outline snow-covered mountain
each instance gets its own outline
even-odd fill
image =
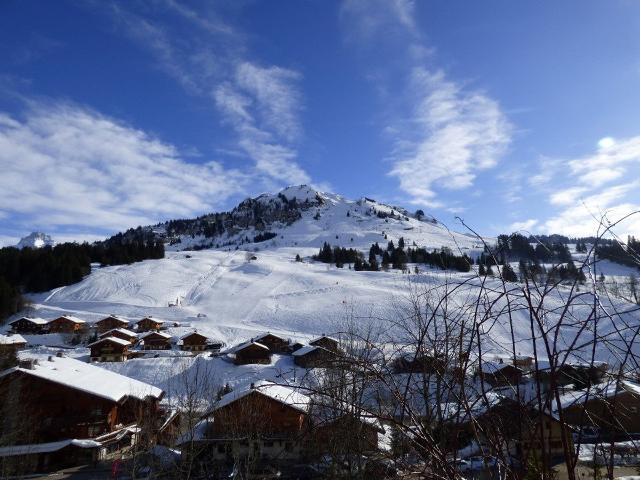
[[[26,247],[35,248],[41,248],[47,246],[54,246],[55,244],[54,240],[48,235],[44,233],[40,232],[32,232],[32,233],[22,238],[21,239],[16,246],[17,248],[21,249]]]
[[[276,194],[265,194],[245,200],[229,212],[206,215],[196,219],[170,221],[150,228],[167,243],[169,249],[176,250],[215,248],[230,250],[240,247],[247,250],[283,247],[321,247],[324,242],[348,248],[368,249],[375,242],[385,243],[390,240],[396,242],[403,236],[406,244],[430,248],[448,247],[457,252],[482,249],[481,241],[473,236],[451,231],[434,218],[423,213],[410,213],[406,209],[381,203],[366,197],[356,200],[350,200],[336,194],[320,192],[306,185],[289,187]]]
[[[436,296],[443,285],[456,285],[449,307],[460,312],[477,300],[484,282],[482,309],[489,305],[498,318],[483,327],[483,349],[485,353],[506,356],[511,354],[511,337],[515,338],[517,354],[527,355],[532,353],[530,316],[521,298],[511,305],[511,315],[507,315],[506,301],[499,280],[491,277],[478,278],[475,268],[466,273],[432,268],[423,264],[411,266],[411,274],[395,269],[387,271],[357,271],[311,260],[325,241],[335,246],[357,249],[366,254],[372,243],[378,242],[383,249],[389,240],[397,244],[402,236],[406,245],[437,249],[444,247],[473,257],[482,251],[482,240],[466,234],[453,232],[434,219],[365,198],[355,201],[302,186],[289,188],[275,195],[264,195],[246,200],[229,212],[145,227],[167,243],[166,258],[96,269],[80,282],[42,294],[30,295],[33,317],[54,318],[65,312],[93,323],[109,314],[116,314],[133,321],[149,315],[166,320],[167,332],[175,338],[194,330],[232,345],[268,330],[299,341],[342,329],[346,320],[384,330],[392,339],[394,325],[402,316],[410,295],[419,292]],[[609,311],[613,301],[622,314],[614,319],[603,315],[598,324],[598,332],[612,337],[597,344],[596,359],[615,363],[615,344],[621,340],[616,324],[637,325],[639,321],[635,306],[613,299],[601,299]],[[160,380],[172,375],[175,359],[139,359],[106,367],[164,387]],[[279,365],[226,368],[223,381],[249,381],[281,374],[283,366]],[[593,302],[588,293],[572,304],[572,318],[587,318]],[[550,312],[563,310],[565,290],[546,295],[545,305]],[[559,342],[571,342],[574,331],[567,329],[568,336],[560,335]],[[60,342],[35,335],[34,342]],[[518,284],[513,284],[513,295],[518,296]],[[87,350],[79,349],[73,354],[86,355]],[[586,330],[578,335],[587,337],[592,333]]]

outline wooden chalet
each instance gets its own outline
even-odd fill
[[[104,318],[95,323],[98,333],[104,333],[117,328],[127,328],[130,322],[114,315],[109,316]]]
[[[130,342],[116,337],[111,336],[109,337],[102,338],[88,345],[91,351],[90,357],[91,361],[108,362],[117,362],[126,361],[129,355]]]
[[[286,339],[268,332],[251,339],[252,342],[256,342],[261,344],[269,348],[272,353],[287,353],[289,350],[289,341]]]
[[[433,354],[405,354],[397,356],[392,362],[392,366],[394,373],[402,374],[403,373],[416,373],[428,375],[436,374],[441,375],[447,370],[447,362],[445,356],[432,353]]]
[[[147,333],[140,338],[142,345],[143,350],[167,350],[171,349],[171,336],[167,334],[160,332],[152,331]]]
[[[164,321],[149,316],[142,319],[136,322],[136,328],[138,332],[160,331],[164,323]]]
[[[159,403],[164,394],[161,389],[85,362],[62,356],[51,356],[45,359],[22,360],[19,366],[0,372],[0,417],[9,421],[0,422],[0,433],[3,438],[11,438],[12,445],[40,445],[50,442],[67,441],[77,439],[91,439],[118,429],[123,425],[137,424],[145,432],[152,432],[144,426],[158,424]]]
[[[295,365],[305,368],[327,368],[333,363],[336,355],[334,351],[327,350],[323,347],[319,346],[308,345],[297,350],[292,353]]]
[[[494,387],[509,386],[513,386],[517,385],[522,381],[523,375],[523,370],[517,366],[500,361],[498,362],[483,362],[477,372],[481,379],[483,381]]]
[[[349,408],[331,407],[315,404],[311,408],[311,425],[307,439],[307,448],[311,456],[319,456],[339,452],[349,451],[362,453],[367,452],[375,452],[379,450],[379,434],[384,434],[385,432],[378,420],[349,412]]]
[[[309,345],[322,347],[330,351],[335,352],[339,352],[339,343],[337,339],[327,336],[323,335],[310,341]]]
[[[184,351],[193,351],[197,352],[206,350],[208,345],[208,338],[201,334],[194,331],[180,337],[180,349]]]
[[[41,318],[22,317],[9,323],[14,333],[27,334],[40,334],[47,333],[48,329],[48,321]]]
[[[309,397],[293,389],[266,381],[260,381],[247,387],[232,391],[221,398],[213,410],[205,416],[213,420],[207,423],[205,438],[210,448],[208,455],[219,461],[233,463],[239,458],[248,461],[259,461],[284,463],[299,461],[304,453],[304,437],[308,421]]]
[[[0,335],[0,355],[5,354],[12,354],[22,349],[26,348],[27,343],[26,339],[19,334],[14,334],[10,335]]]
[[[40,473],[83,465],[92,465],[103,458],[102,443],[94,440],[82,439],[67,439],[59,441],[36,444],[28,444],[0,447],[0,460],[4,474],[17,477],[36,472]]]
[[[70,334],[77,333],[84,329],[86,322],[78,318],[71,316],[64,315],[52,320],[48,324],[48,329],[50,333],[66,333]]]
[[[246,342],[235,347],[229,352],[235,355],[235,363],[239,365],[248,364],[271,364],[271,352],[269,348],[261,343],[250,341],[251,342]]]
[[[138,335],[134,332],[126,329],[120,328],[116,328],[118,329],[113,329],[103,333],[99,335],[99,338],[114,337],[127,341],[133,344],[137,341]]]
[[[489,442],[498,440],[507,442],[511,454],[520,459],[523,465],[527,465],[532,461],[543,462],[549,467],[564,459],[563,435],[567,435],[565,439],[569,446],[569,450],[573,452],[572,437],[572,430],[568,425],[563,429],[563,425],[555,416],[528,406],[520,405],[515,401],[504,398],[476,417],[476,423],[480,425],[484,436]]]
[[[611,379],[609,382],[591,386],[589,389],[567,392],[561,396],[561,404],[564,418],[566,422],[577,427],[592,426],[598,427],[606,436],[604,438],[609,439],[611,434],[626,434],[630,432],[640,432],[640,384],[628,381],[620,381],[617,385],[615,379]]]

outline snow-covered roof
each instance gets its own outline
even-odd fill
[[[338,343],[338,341],[336,338],[326,335],[322,335],[309,341],[309,344],[312,344],[319,341],[323,339],[327,339],[335,342]]]
[[[148,337],[151,336],[159,336],[165,339],[170,339],[171,337],[171,335],[162,332],[158,332],[152,331],[153,332],[149,332],[140,337],[143,340]]]
[[[85,320],[80,319],[76,317],[67,315],[64,315],[56,318],[55,320],[62,318],[66,319],[74,323],[78,324],[82,324],[86,323]]]
[[[274,334],[270,332],[266,332],[254,337],[253,336],[253,341],[259,342],[261,340],[268,336],[272,336],[282,340],[285,341],[286,341],[286,339],[278,335]]]
[[[97,448],[102,446],[102,444],[96,441],[88,439],[69,439],[60,441],[36,444],[29,444],[4,447],[0,447],[0,457],[45,453],[49,453],[58,451],[68,446],[72,445],[81,448]]]
[[[0,335],[0,345],[6,345],[21,344],[25,343],[26,344],[27,342],[25,338],[19,334],[16,334],[12,335]]]
[[[60,357],[56,356],[33,364],[31,368],[15,367],[0,373],[0,378],[11,373],[18,371],[31,376],[43,379],[116,402],[119,402],[128,396],[143,400],[148,397],[161,398],[164,393],[161,389],[149,384],[119,374],[91,364],[67,357]]]
[[[48,324],[49,321],[38,317],[34,318],[28,317],[20,317],[22,318],[9,322],[10,326],[11,325],[21,320],[25,320],[38,325],[44,325]]]
[[[315,350],[320,349],[323,347],[308,345],[297,350],[292,353],[293,356],[302,356],[307,354]]]
[[[505,363],[486,361],[488,362],[482,362],[480,369],[482,373],[493,374],[502,370],[503,369],[508,367],[518,369],[520,368],[509,363]]]
[[[164,323],[164,320],[161,320],[154,317],[148,316],[140,320],[135,323],[138,324],[144,321],[151,321],[155,323],[162,324]]]
[[[110,342],[119,344],[123,346],[129,346],[130,342],[126,340],[116,337],[112,336],[108,336],[108,337],[101,338],[98,340],[88,345],[89,347],[105,342]]]
[[[244,349],[252,345],[258,346],[260,348],[269,351],[271,350],[266,346],[258,342],[252,341],[248,341],[246,342],[245,342],[230,348],[226,353],[235,353]]]
[[[96,323],[98,323],[103,322],[107,320],[112,319],[119,321],[126,324],[129,324],[129,321],[120,317],[112,314],[108,316],[103,318]]]
[[[212,411],[215,411],[228,405],[246,396],[256,392],[284,404],[303,412],[307,414],[311,401],[310,397],[295,389],[265,380],[256,382],[251,386],[247,386],[243,389],[237,389],[223,396],[216,404]]]
[[[590,400],[608,398],[628,392],[640,397],[640,385],[636,383],[624,380],[620,381],[618,386],[616,381],[612,379],[611,381],[592,386],[589,390],[579,390],[567,392],[560,396],[560,404],[563,409],[571,406],[575,404],[580,404]]]
[[[111,336],[116,332],[132,337],[136,337],[139,335],[138,334],[134,332],[127,329],[121,328],[116,328],[108,331],[100,335],[101,338]]]
[[[191,336],[196,335],[203,337],[206,339],[207,337],[199,332],[193,331],[180,336],[179,339],[182,340]]]

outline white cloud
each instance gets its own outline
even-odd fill
[[[343,3],[340,13],[347,39],[356,39],[373,53],[373,58],[378,58],[380,49],[395,49],[386,54],[391,60],[368,75],[377,91],[384,93],[385,106],[390,109],[392,118],[385,123],[384,130],[392,138],[393,150],[389,157],[393,164],[389,174],[398,178],[402,190],[411,197],[409,202],[434,207],[444,206],[437,198],[440,189],[459,190],[472,187],[479,171],[494,167],[510,142],[512,128],[498,103],[488,95],[480,91],[468,88],[448,77],[444,70],[426,66],[433,62],[434,50],[426,44],[415,22],[417,5],[412,1],[360,0],[348,0]],[[406,85],[384,84],[391,68],[398,70],[396,77],[406,79]],[[393,95],[389,91],[402,92]]]
[[[117,231],[134,226],[154,223],[161,219],[190,216],[212,210],[229,197],[243,191],[247,178],[242,172],[226,169],[217,162],[195,164],[186,160],[177,148],[145,132],[81,106],[65,103],[33,103],[21,120],[4,114],[0,123],[0,202],[0,214],[19,219],[26,232],[35,226],[54,234],[57,227],[73,236]],[[78,228],[73,233],[68,228]]]
[[[434,189],[438,187],[454,190],[464,189],[472,186],[478,171],[494,167],[510,141],[511,127],[496,101],[479,92],[466,91],[453,81],[447,79],[442,71],[432,73],[421,67],[416,67],[412,76],[412,91],[416,102],[407,137],[396,143],[397,149],[393,156],[394,166],[390,174],[399,178],[401,188],[419,202],[430,204],[436,196]]]
[[[222,117],[222,123],[230,126],[234,129],[236,146],[253,161],[258,170],[272,177],[276,184],[309,183],[310,177],[298,162],[297,144],[302,134],[302,124],[299,113],[302,107],[302,95],[297,85],[302,77],[300,72],[274,65],[261,66],[247,59],[245,42],[242,34],[216,17],[210,10],[207,14],[171,0],[163,0],[155,4],[155,8],[176,13],[189,27],[178,31],[159,16],[149,19],[155,9],[146,9],[144,15],[135,12],[135,6],[112,5],[106,10],[118,27],[132,40],[151,52],[160,68],[176,80],[189,92],[207,99]]]
[[[571,187],[573,188],[561,189],[560,191],[552,193],[549,200],[551,204],[560,206],[574,204],[580,201],[582,194],[588,190],[583,187]]]
[[[529,232],[540,223],[537,219],[528,219],[526,220],[512,223],[509,227],[510,231],[515,232],[522,231]]]
[[[345,0],[341,5],[340,15],[343,19],[348,18],[350,26],[348,36],[356,35],[360,41],[368,41],[382,29],[388,32],[388,29],[397,26],[398,30],[402,30],[414,36],[418,36],[418,30],[415,23],[415,2],[411,0]]]
[[[640,136],[623,139],[608,137],[601,138],[597,143],[597,148],[593,153],[573,159],[559,160],[549,160],[552,169],[543,169],[541,174],[548,174],[549,204],[560,208],[544,224],[544,231],[551,233],[560,233],[568,235],[596,235],[601,221],[613,222],[630,213],[640,209],[640,197],[638,193],[640,173]],[[622,235],[637,234],[640,226],[640,222],[635,216],[616,228],[617,233]],[[551,179],[557,180],[552,184]]]

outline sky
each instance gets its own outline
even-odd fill
[[[215,1],[5,0],[0,3],[0,246],[14,244],[30,231],[45,231],[57,241],[100,239],[128,228],[230,209],[242,199],[300,183],[355,199],[367,196],[412,210],[421,208],[456,230],[464,230],[458,218],[485,235],[514,232],[588,236],[611,224],[619,235],[640,234],[640,214],[615,223],[640,207],[640,2],[629,0],[545,0],[536,2],[439,0],[241,0]]]

